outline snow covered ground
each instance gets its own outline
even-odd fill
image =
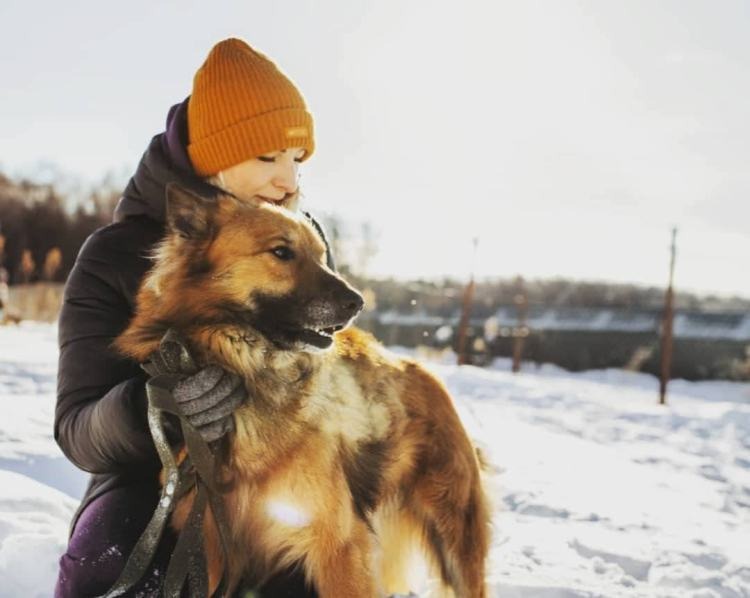
[[[553,367],[528,367],[519,375],[510,374],[508,362],[500,361],[491,368],[458,367],[436,361],[429,365],[447,382],[468,429],[490,454],[498,470],[492,481],[496,512],[489,580],[494,596],[506,598],[665,597],[683,598],[750,597],[750,384],[672,382],[668,407],[657,406],[657,381],[651,376],[611,370],[571,374]],[[0,598],[51,596],[59,554],[64,550],[69,520],[83,489],[86,478],[63,459],[52,438],[56,355],[54,327],[38,323],[0,329]]]

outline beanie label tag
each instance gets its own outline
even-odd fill
[[[285,130],[285,137],[287,138],[308,137],[308,130],[306,126],[296,126],[292,127],[287,127]]]

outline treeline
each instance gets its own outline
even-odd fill
[[[11,285],[45,280],[61,283],[65,280],[85,239],[98,227],[109,224],[122,187],[106,178],[98,185],[72,196],[62,191],[60,185],[36,183],[28,180],[14,181],[0,173],[0,273],[3,269]],[[453,279],[405,281],[393,279],[373,279],[366,276],[369,263],[377,252],[378,234],[367,222],[357,224],[347,223],[332,214],[321,218],[326,229],[340,270],[360,289],[367,290],[369,304],[380,312],[391,310],[403,313],[423,312],[449,318],[457,313],[462,304],[466,281]],[[634,285],[578,281],[566,279],[531,280],[497,279],[476,282],[472,304],[472,314],[476,317],[489,317],[501,306],[515,305],[521,298],[532,306],[608,307],[624,309],[658,309],[663,305],[664,289]],[[700,296],[677,291],[676,307],[683,310],[750,311],[750,299]]]
[[[380,312],[393,311],[404,314],[419,312],[442,317],[455,316],[460,310],[463,302],[467,281],[450,278],[439,280],[422,280],[374,279],[366,275],[370,263],[377,253],[378,233],[368,222],[354,223],[346,222],[334,214],[318,215],[324,226],[339,269],[359,289],[367,289],[369,307]],[[622,309],[663,309],[665,288],[638,285],[583,281],[562,278],[550,279],[525,279],[517,277],[496,278],[476,282],[473,292],[471,312],[474,317],[486,318],[494,314],[499,307],[517,305],[519,301],[525,301],[530,306],[560,307],[598,307]],[[750,298],[701,295],[676,290],[675,305],[679,310],[725,312],[750,310]]]
[[[516,305],[521,301],[526,301],[529,306],[570,307],[598,307],[624,309],[662,309],[664,302],[664,289],[628,284],[610,284],[563,279],[525,280],[514,278],[477,282],[474,288],[471,311],[473,317],[486,318],[494,314],[499,307]],[[405,282],[391,279],[374,280],[352,275],[351,280],[358,288],[370,290],[369,297],[376,302],[375,308],[380,312],[392,310],[401,313],[423,312],[432,315],[447,317],[455,316],[461,308],[466,288],[466,282],[450,279],[435,281],[426,280]],[[675,296],[676,309],[695,311],[750,311],[750,300],[739,297],[699,296],[691,293],[677,292]]]
[[[52,184],[39,184],[26,180],[14,181],[0,173],[0,268],[10,285],[43,281],[63,282],[71,269],[80,247],[90,233],[111,221],[112,211],[118,195],[117,191],[104,184],[89,191],[72,206],[73,198],[65,196]]]

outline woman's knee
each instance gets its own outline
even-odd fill
[[[95,499],[82,512],[75,526],[65,554],[60,558],[58,579],[55,590],[55,598],[94,596],[102,595],[115,583],[123,569],[131,552],[153,513],[157,498],[151,487],[134,486],[112,490]],[[156,558],[148,574],[158,579],[161,566]],[[149,580],[145,579],[141,585],[146,585]]]

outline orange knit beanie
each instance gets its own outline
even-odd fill
[[[200,176],[208,176],[262,154],[290,147],[301,147],[306,150],[303,160],[308,158],[314,151],[313,122],[302,96],[296,87],[267,57],[253,49],[242,40],[230,38],[216,44],[194,77],[192,94],[188,104],[188,154],[195,170]]]

